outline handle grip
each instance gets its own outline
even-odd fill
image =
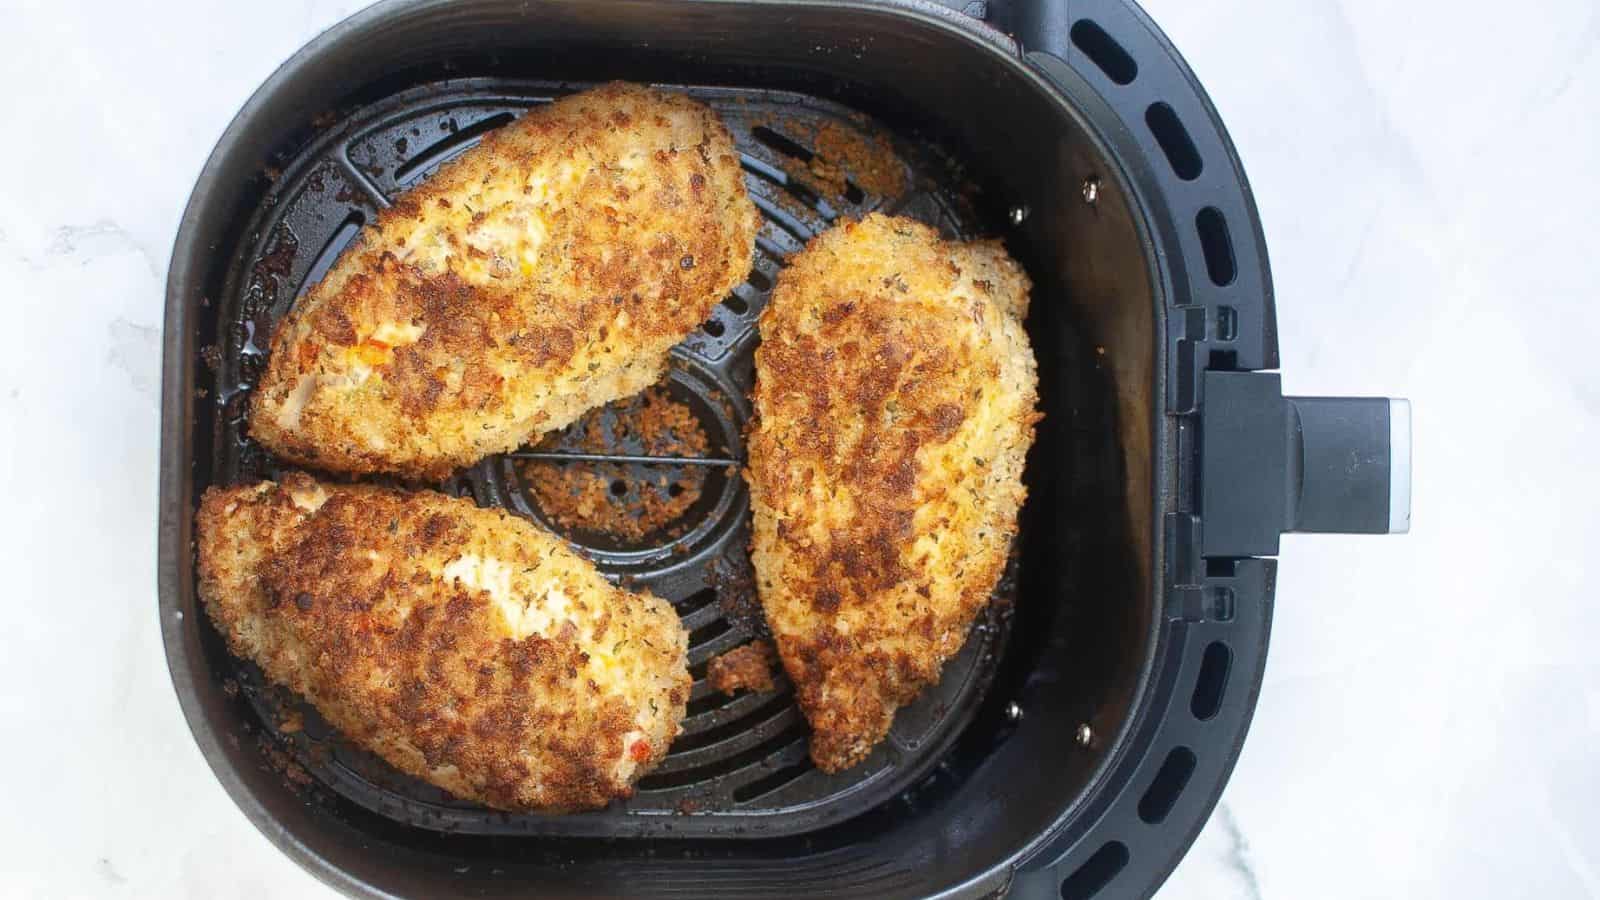
[[[1281,532],[1404,533],[1410,528],[1410,409],[1408,401],[1385,398],[1282,397],[1280,377],[1272,372],[1205,371],[1201,419],[1201,554],[1212,558],[1276,555]]]
[[[1384,534],[1410,531],[1410,409],[1408,400],[1387,398],[1286,397],[1288,417],[1288,460],[1291,474],[1286,531]]]

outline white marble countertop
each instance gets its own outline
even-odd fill
[[[1600,538],[1600,469],[1593,457],[1600,412],[1600,243],[1600,11],[1592,0],[1528,0],[1511,6],[1450,0],[1149,0],[1149,9],[1192,63],[1231,131],[1259,199],[1277,284],[1285,388],[1292,392],[1410,396],[1415,420],[1414,534],[1400,539],[1288,538],[1283,548],[1272,651],[1253,730],[1221,806],[1161,896],[1165,898],[1600,897],[1600,602],[1588,577]],[[182,719],[166,671],[154,610],[159,339],[166,258],[192,181],[230,116],[280,61],[355,5],[316,1],[231,6],[180,0],[153,15],[132,4],[24,4],[2,13],[8,48],[0,60],[8,134],[0,143],[0,294],[21,321],[0,331],[1,473],[14,515],[3,525],[11,628],[0,662],[0,754],[9,813],[0,817],[0,897],[309,897],[329,894],[257,834],[211,776]]]

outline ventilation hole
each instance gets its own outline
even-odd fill
[[[1137,77],[1137,65],[1133,58],[1108,34],[1095,22],[1085,19],[1074,24],[1070,31],[1070,40],[1116,84],[1127,85]]]
[[[626,494],[628,489],[626,483],[620,480],[614,480],[610,486],[610,493],[614,496],[620,497]]]
[[[1216,311],[1217,315],[1216,324],[1216,338],[1221,341],[1233,341],[1237,336],[1237,329],[1238,317],[1236,309],[1230,306],[1219,305]]]
[[[791,254],[801,249],[813,234],[786,217],[780,209],[764,201],[757,195],[752,195],[751,199],[766,220],[777,226],[776,239],[760,232],[756,236],[756,246],[761,253],[768,258],[776,261],[775,269]],[[800,228],[799,233],[791,229]]]
[[[1237,369],[1237,352],[1230,350],[1212,350],[1209,352],[1208,369],[1224,371],[1233,371]]]
[[[1146,114],[1147,125],[1163,151],[1175,174],[1181,179],[1187,181],[1197,178],[1202,170],[1202,161],[1188,133],[1172,108],[1165,103],[1157,102],[1148,107]]]
[[[764,293],[770,291],[773,285],[771,278],[765,273],[758,269],[752,269],[747,278],[748,283],[759,291]]]
[[[707,322],[702,326],[702,330],[709,335],[713,337],[722,337],[725,331],[725,327],[722,322],[714,319]]]
[[[639,789],[648,791],[684,787],[724,775],[758,761],[786,745],[805,738],[808,729],[798,721],[771,740],[721,759],[710,765],[646,777],[638,783]],[[673,742],[675,747],[684,739]]]
[[[861,188],[852,181],[847,180],[845,184],[844,195],[844,199],[851,204],[860,205],[865,199],[865,194]]]
[[[296,294],[302,293],[305,289],[321,280],[346,247],[360,231],[365,221],[365,216],[361,211],[353,210],[343,220],[324,245],[313,262]]]
[[[672,754],[688,752],[708,746],[755,729],[785,714],[794,699],[789,694],[783,693],[757,707],[749,710],[728,720],[696,732],[682,734],[673,740],[670,750]],[[727,698],[719,694],[726,703]]]
[[[810,150],[790,138],[764,126],[758,126],[752,129],[751,134],[757,141],[782,154],[794,158],[809,162],[815,156]]]
[[[1236,264],[1226,219],[1218,209],[1208,206],[1199,211],[1196,217],[1196,226],[1200,239],[1207,270],[1212,283],[1218,286],[1225,286],[1233,283],[1236,273]]]
[[[689,615],[718,601],[718,597],[714,589],[706,588],[695,593],[674,604],[681,617]]]
[[[736,802],[745,802],[771,793],[789,784],[803,776],[813,768],[808,759],[799,764],[781,769],[734,789],[732,795]]]
[[[1108,885],[1125,867],[1129,860],[1129,852],[1125,845],[1118,841],[1110,841],[1099,849],[1063,882],[1060,889],[1061,900],[1088,900]]]
[[[1163,821],[1170,812],[1192,776],[1196,763],[1196,757],[1188,747],[1178,746],[1171,750],[1148,788],[1138,803],[1138,812],[1142,820],[1150,824],[1157,824]]]
[[[805,185],[795,180],[789,180],[784,185],[784,189],[806,207],[821,212],[822,197]]]
[[[464,150],[483,135],[512,121],[516,117],[507,111],[484,118],[467,127],[455,131],[442,140],[431,145],[395,170],[396,183],[405,184],[411,175],[418,173]]]
[[[1224,695],[1232,661],[1231,649],[1222,641],[1215,641],[1208,645],[1203,655],[1202,662],[1191,701],[1191,712],[1196,719],[1203,721],[1210,720],[1218,713]]]
[[[720,708],[731,703],[734,699],[718,691],[714,692],[688,702],[686,706],[685,718],[691,718]]]
[[[719,618],[692,632],[689,637],[689,647],[696,647],[712,640],[731,630],[731,625],[725,620]]]
[[[1208,578],[1231,578],[1235,576],[1237,563],[1236,559],[1225,557],[1205,558],[1205,573]]]
[[[1232,588],[1224,587],[1207,588],[1205,604],[1207,616],[1214,621],[1225,622],[1233,620],[1235,613],[1235,593]]]
[[[749,306],[747,302],[742,298],[735,295],[731,295],[722,301],[722,305],[737,315],[742,315],[748,312]]]

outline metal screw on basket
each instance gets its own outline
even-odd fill
[[[1011,208],[1009,212],[1009,221],[1014,226],[1022,225],[1029,213],[1028,207],[1022,205],[1018,205]]]
[[[1013,701],[1007,703],[1003,711],[1005,716],[1009,721],[1016,722],[1021,720],[1024,714],[1022,709],[1018,703]]]
[[[1091,176],[1084,181],[1082,187],[1082,196],[1085,202],[1091,205],[1095,204],[1098,198],[1099,186],[1099,178],[1095,176]]]
[[[1089,724],[1085,723],[1079,725],[1076,731],[1075,738],[1077,744],[1083,747],[1087,747],[1092,744],[1094,737],[1093,730]]]

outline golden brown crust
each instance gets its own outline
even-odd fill
[[[435,493],[324,485],[295,474],[282,483],[207,490],[198,515],[201,599],[234,653],[254,660],[270,679],[306,696],[344,735],[406,772],[498,809],[556,811],[598,807],[631,793],[633,781],[664,758],[688,699],[686,636],[674,611],[660,599],[620,591],[552,536],[513,516]]]
[[[754,514],[753,561],[768,622],[812,730],[811,757],[826,772],[857,764],[887,734],[895,710],[938,679],[942,664],[959,649],[1001,575],[1025,492],[1020,478],[1037,417],[1035,363],[1020,321],[1026,312],[1029,279],[996,242],[950,243],[919,223],[875,214],[825,232],[789,262],[762,317],[748,473]]]
[[[384,211],[277,327],[266,372],[253,399],[251,435],[283,458],[329,470],[435,479],[493,453],[511,450],[537,435],[563,427],[587,409],[636,392],[659,378],[670,348],[709,317],[716,303],[748,275],[758,223],[730,136],[710,110],[687,98],[618,82],[555,101],[492,133]]]
[[[775,659],[775,654],[770,642],[758,640],[737,647],[710,660],[707,670],[707,680],[714,689],[730,696],[741,690],[760,692],[772,692],[775,688],[771,666]]]

